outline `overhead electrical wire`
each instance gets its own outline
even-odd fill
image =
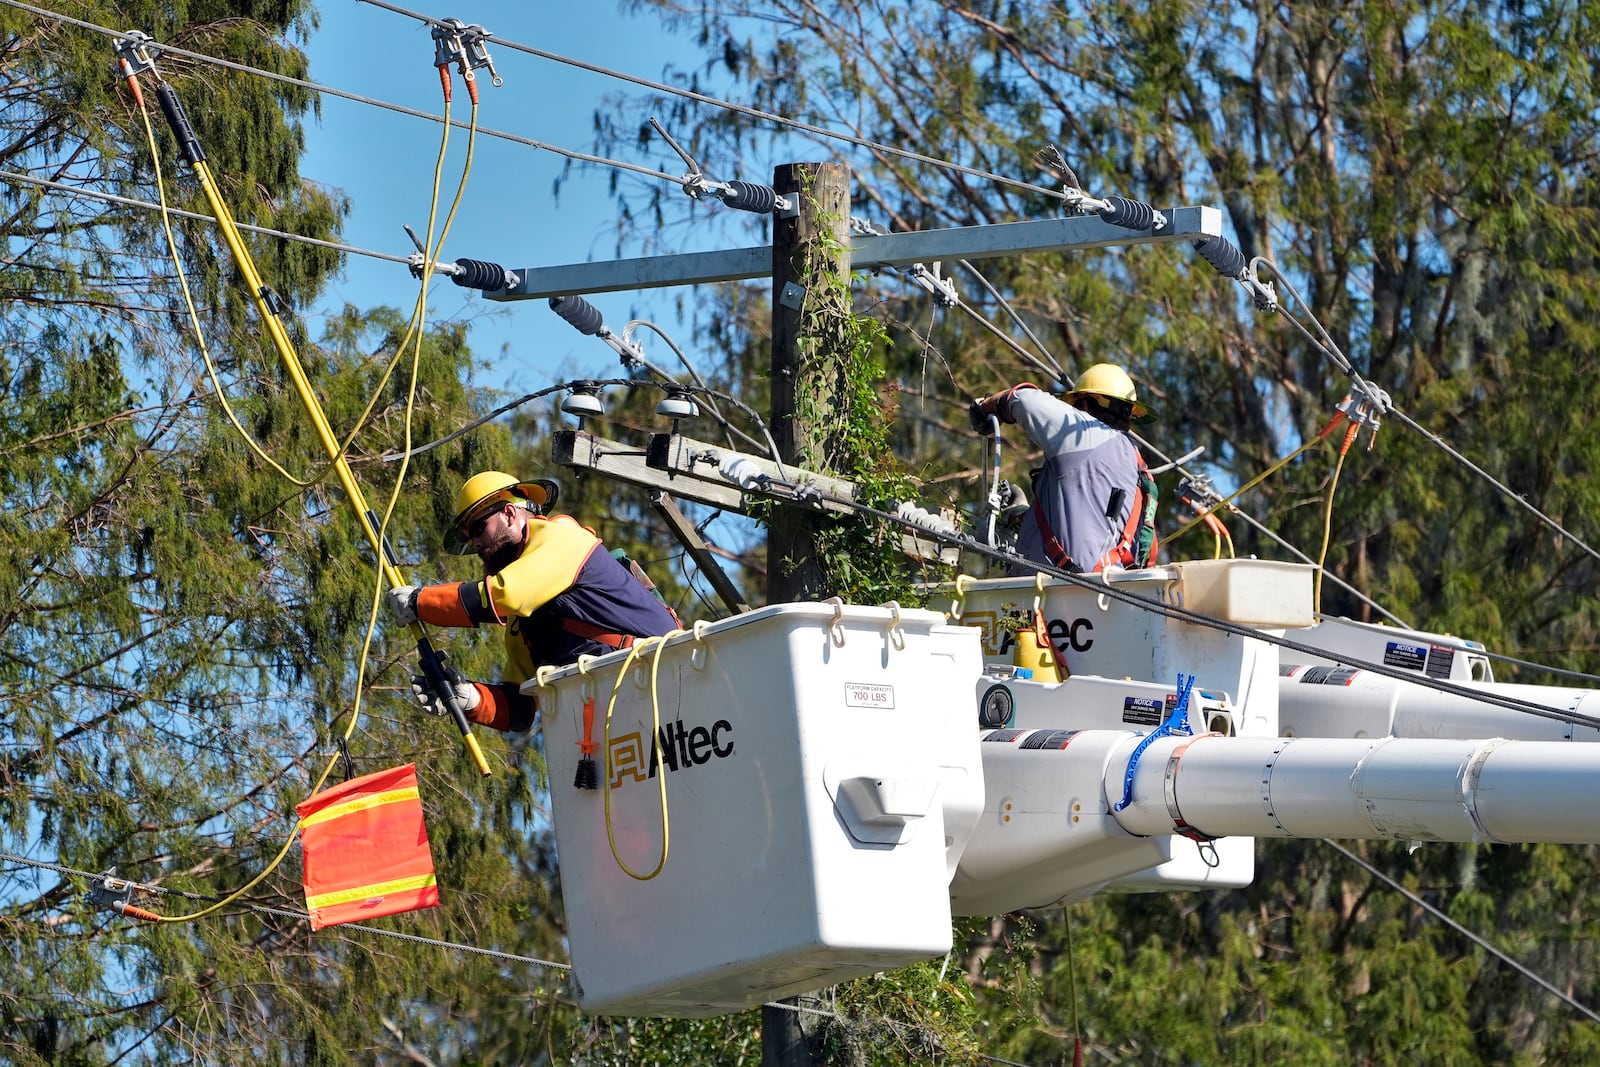
[[[1600,562],[1600,554],[1545,513],[1452,447],[1436,434],[1422,426],[1400,409],[1389,403],[1384,410],[1415,431],[1427,441],[1486,481],[1508,500],[1522,507],[1542,523],[1595,560]],[[1315,316],[1297,290],[1274,262],[1257,256],[1251,264],[1262,263],[1270,268],[1278,284],[1282,285],[1305,311],[1321,336],[1320,340],[1309,331],[1296,315],[1284,315],[1317,349],[1321,351],[1361,389],[1367,384]]]
[[[816,486],[804,486],[804,494],[885,522],[894,523],[919,536],[945,543],[1011,566],[1024,566],[1037,573],[1052,577],[1151,613],[1241,637],[1251,638],[1318,659],[1327,659],[1382,676],[1423,686],[1443,693],[1558,722],[1579,724],[1600,729],[1600,717],[1557,709],[1526,700],[1476,690],[1439,679],[1419,677],[1414,672],[1325,650],[1290,638],[1168,604],[1123,589],[1099,575],[1086,575],[1043,564],[995,548],[965,534],[934,530],[878,508],[824,492]]]
[[[1059,197],[1061,192],[1044,187],[805,123],[772,113],[645,79],[496,37],[496,45],[674,95],[826,137],[1027,190]],[[449,118],[173,46],[161,45],[164,51],[436,122],[449,122]],[[1390,408],[1396,417],[1485,479],[1507,498],[1525,508],[1539,520],[1599,562],[1600,554],[1558,523],[1399,410]],[[678,176],[621,161],[573,151],[482,126],[477,132],[560,154],[576,160],[620,168],[675,183],[681,180]],[[1315,338],[1295,316],[1285,316],[1356,382],[1362,379],[1313,316],[1322,340]],[[19,0],[0,0],[3,4],[119,39],[125,33],[35,6]],[[357,0],[433,25],[444,25],[444,21],[379,0]],[[1258,256],[1254,262],[1265,263],[1302,307],[1308,307],[1275,263]]]
[[[571,965],[477,946],[428,937],[356,923],[346,923],[339,926],[339,930],[354,930],[431,946],[484,955],[555,970],[571,971]],[[108,875],[15,855],[0,854],[0,863],[8,863],[49,870],[59,874],[86,879],[92,884]],[[125,879],[115,879],[119,883],[151,894],[171,896],[193,901],[218,901],[216,897]],[[311,917],[305,912],[279,908],[241,901],[233,901],[232,906],[254,913],[305,921]]]
[[[1048,366],[956,293],[952,304],[990,332],[1027,363],[1070,388],[1072,382],[1048,348],[1028,327],[1025,320],[975,266],[963,259],[960,264],[976,277],[1038,348]],[[1238,515],[1254,528],[1306,563],[1318,568],[1319,576],[1323,573],[1321,566],[1285,538],[1238,508],[1232,508],[1230,513]],[[1358,600],[1401,626],[1409,626],[1406,622],[1339,576],[1330,574],[1326,577]],[[1135,431],[1129,433],[1138,444],[1191,480],[1196,476]],[[1256,484],[1282,465],[1309,448],[1310,443],[1295,452],[1221,502],[1226,503]]]
[[[314,82],[166,44],[159,44],[160,51],[295,86],[425,120],[468,129],[467,123],[444,116]],[[476,129],[479,134],[550,152],[578,161],[613,167],[677,184],[681,177],[628,162],[575,151],[498,129],[480,126]],[[94,32],[120,39],[126,36],[125,32],[38,7],[20,0],[0,0],[2,4]]]
[[[1600,1022],[1600,1015],[1526,966],[1496,947],[1485,938],[1475,933],[1367,861],[1330,839],[1324,838],[1322,842],[1381,882],[1433,916],[1540,987],[1594,1022]]]
[[[94,199],[123,206],[134,207],[158,213],[163,210],[163,205],[155,202],[113,194],[65,182],[41,178],[10,170],[0,169],[0,180],[15,184],[24,184]],[[267,227],[237,222],[239,230],[401,264],[408,264],[408,256],[380,252]],[[215,225],[213,216],[167,205],[164,209],[168,214]],[[0,0],[1,4],[12,0]]]
[[[946,170],[1014,187],[1023,191],[1042,193],[1054,199],[1062,199],[1059,191],[993,172],[967,166],[783,116],[756,108],[622,72],[495,36],[492,41],[498,46],[696,102],[788,127],[819,136],[886,153]],[[432,25],[445,25],[442,20],[380,0],[357,0]],[[11,4],[17,0],[2,0]]]
[[[830,137],[974,176],[1000,181],[1023,189],[1060,196],[1058,191],[1024,182],[793,120],[782,116],[640,78],[496,37],[497,45],[719,107],[793,127],[820,136]],[[249,73],[433,121],[450,123],[449,118],[173,46],[161,45],[163,51]],[[1544,523],[1599,561],[1600,554],[1557,523],[1399,410],[1391,408],[1395,416],[1487,480],[1505,496],[1529,510]],[[564,149],[483,126],[477,132],[510,140],[586,162],[612,166],[675,183],[680,177],[625,162]],[[123,32],[40,8],[19,0],[0,0],[4,4],[119,39]],[[1317,322],[1325,341],[1319,341],[1293,316],[1287,316],[1317,347],[1327,353],[1342,370],[1360,380],[1347,360]],[[362,250],[256,227],[241,228],[398,262],[408,262],[408,258]],[[1059,375],[1059,367],[1052,371],[980,315],[974,318],[1015,348],[1019,355],[1043,372]],[[443,21],[378,0],[358,0],[433,25],[444,25]],[[153,207],[147,203],[95,193],[73,186],[63,186],[75,192],[117,202]],[[1304,302],[1274,263],[1264,260],[1279,280],[1304,307]],[[0,176],[42,186],[45,180],[0,171]]]
[[[572,972],[570,964],[444,939],[434,938],[352,922],[339,924],[339,931],[358,931],[450,951],[480,955],[555,971]],[[0,863],[48,870],[61,875],[85,879],[92,885],[111,876],[17,855],[0,853]],[[127,879],[116,879],[118,886],[156,895],[172,896],[194,901],[214,901],[218,898]],[[239,901],[232,905],[250,913],[305,922],[311,918],[307,912]],[[840,1021],[846,1021],[835,1011],[802,1005],[769,1002],[763,1006]],[[1011,1067],[1029,1067],[1018,1062],[977,1053],[983,1060]],[[874,1020],[895,1027],[906,1026],[883,1015]]]

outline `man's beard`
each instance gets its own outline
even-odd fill
[[[509,540],[480,556],[483,563],[486,576],[496,574],[520,557],[521,544],[513,540]]]

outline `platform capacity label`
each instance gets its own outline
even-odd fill
[[[891,709],[895,708],[894,691],[892,686],[859,683],[846,683],[846,703],[848,707],[864,708]]]

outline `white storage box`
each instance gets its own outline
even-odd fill
[[[982,667],[977,630],[948,625],[938,612],[826,604],[785,604],[705,625],[662,642],[646,641],[630,663],[624,651],[551,671],[522,687],[539,698],[575,984],[580,1007],[599,1014],[707,1016],[941,955],[951,948],[949,882],[983,805],[981,758],[972,716],[972,687]],[[599,790],[575,789],[586,698],[591,699]],[[615,693],[607,740],[605,715]]]

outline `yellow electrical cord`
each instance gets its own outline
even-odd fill
[[[358,511],[364,507],[343,456],[374,408],[408,342],[415,339],[404,421],[406,452],[408,458],[426,304],[426,293],[434,262],[463,196],[471,164],[477,126],[477,100],[474,94],[467,155],[458,187],[437,244],[425,254],[418,300],[408,330],[347,441],[333,447],[330,463],[311,480],[297,479],[268,455],[243,427],[228,404],[204,340],[203,332],[177,251],[159,167],[159,153],[145,102],[132,75],[128,80],[139,106],[156,171],[164,230],[195,335],[214,388],[230,421],[255,453],[282,476],[302,489],[316,484],[336,469]],[[379,565],[375,590],[358,665],[355,697],[342,738],[348,742],[359,720],[364,679],[386,576],[400,577],[383,553],[384,534],[404,481],[406,462],[402,462],[381,523],[373,535]],[[253,293],[262,292],[253,264],[203,162],[194,165],[231,249],[248,281],[254,276]],[[247,883],[205,908],[182,916],[163,916],[143,911],[140,915],[162,922],[183,922],[209,915],[238,899],[272,873],[289,853],[301,825],[298,818],[281,848],[268,865]],[[447,92],[444,132],[435,169],[427,235],[431,241],[450,127],[448,119],[449,101]],[[308,401],[306,407],[326,445],[333,441],[331,430],[317,405]],[[339,760],[333,756],[311,787],[310,796],[319,793]],[[297,361],[288,360],[291,378],[304,387],[301,397],[312,397]],[[268,313],[268,331],[281,346],[288,344],[280,323]],[[467,732],[463,738],[484,774],[489,772],[474,738]]]
[[[167,241],[169,257],[173,264],[196,341],[213,388],[224,413],[251,451],[282,477],[298,487],[307,488],[321,480],[333,467],[332,461],[313,479],[303,480],[290,473],[268,454],[243,425],[230,405],[220,381],[208,347],[178,250],[175,235],[172,229],[164,182],[161,174],[160,157],[146,103],[141,96],[138,101],[140,113],[153,163],[162,224]]]
[[[1314,576],[1313,605],[1314,614],[1320,614],[1321,608],[1320,599],[1325,560],[1329,545],[1331,533],[1331,520],[1334,498],[1343,463],[1351,445],[1359,431],[1359,424],[1352,423],[1348,428],[1338,455],[1328,490],[1324,518],[1324,528],[1317,566]]]
[[[1303,453],[1315,446],[1328,436],[1346,416],[1339,410],[1315,436],[1279,460],[1231,494],[1198,513],[1196,517],[1162,540],[1164,545],[1168,545],[1204,521],[1211,515],[1266,479]],[[1228,539],[1232,554],[1231,534]]]
[[[1322,439],[1320,435],[1313,438],[1279,460],[1231,494],[1206,508],[1174,533],[1163,538],[1162,543],[1167,546],[1205,521],[1206,517],[1214,514],[1285,466],[1303,453],[1320,443]]]
[[[658,689],[658,673],[661,656],[669,638],[684,631],[680,629],[660,637],[637,638],[620,667],[606,711],[603,734],[604,818],[610,850],[620,869],[636,880],[645,881],[655,878],[664,867],[668,855],[669,839],[669,819],[665,771],[663,767],[660,740],[660,707]],[[652,713],[651,749],[656,758],[655,774],[659,788],[662,833],[660,858],[654,868],[646,874],[636,873],[621,856],[615,840],[612,816],[609,765],[611,720],[617,697],[628,669],[645,645],[656,642],[650,678]]]

